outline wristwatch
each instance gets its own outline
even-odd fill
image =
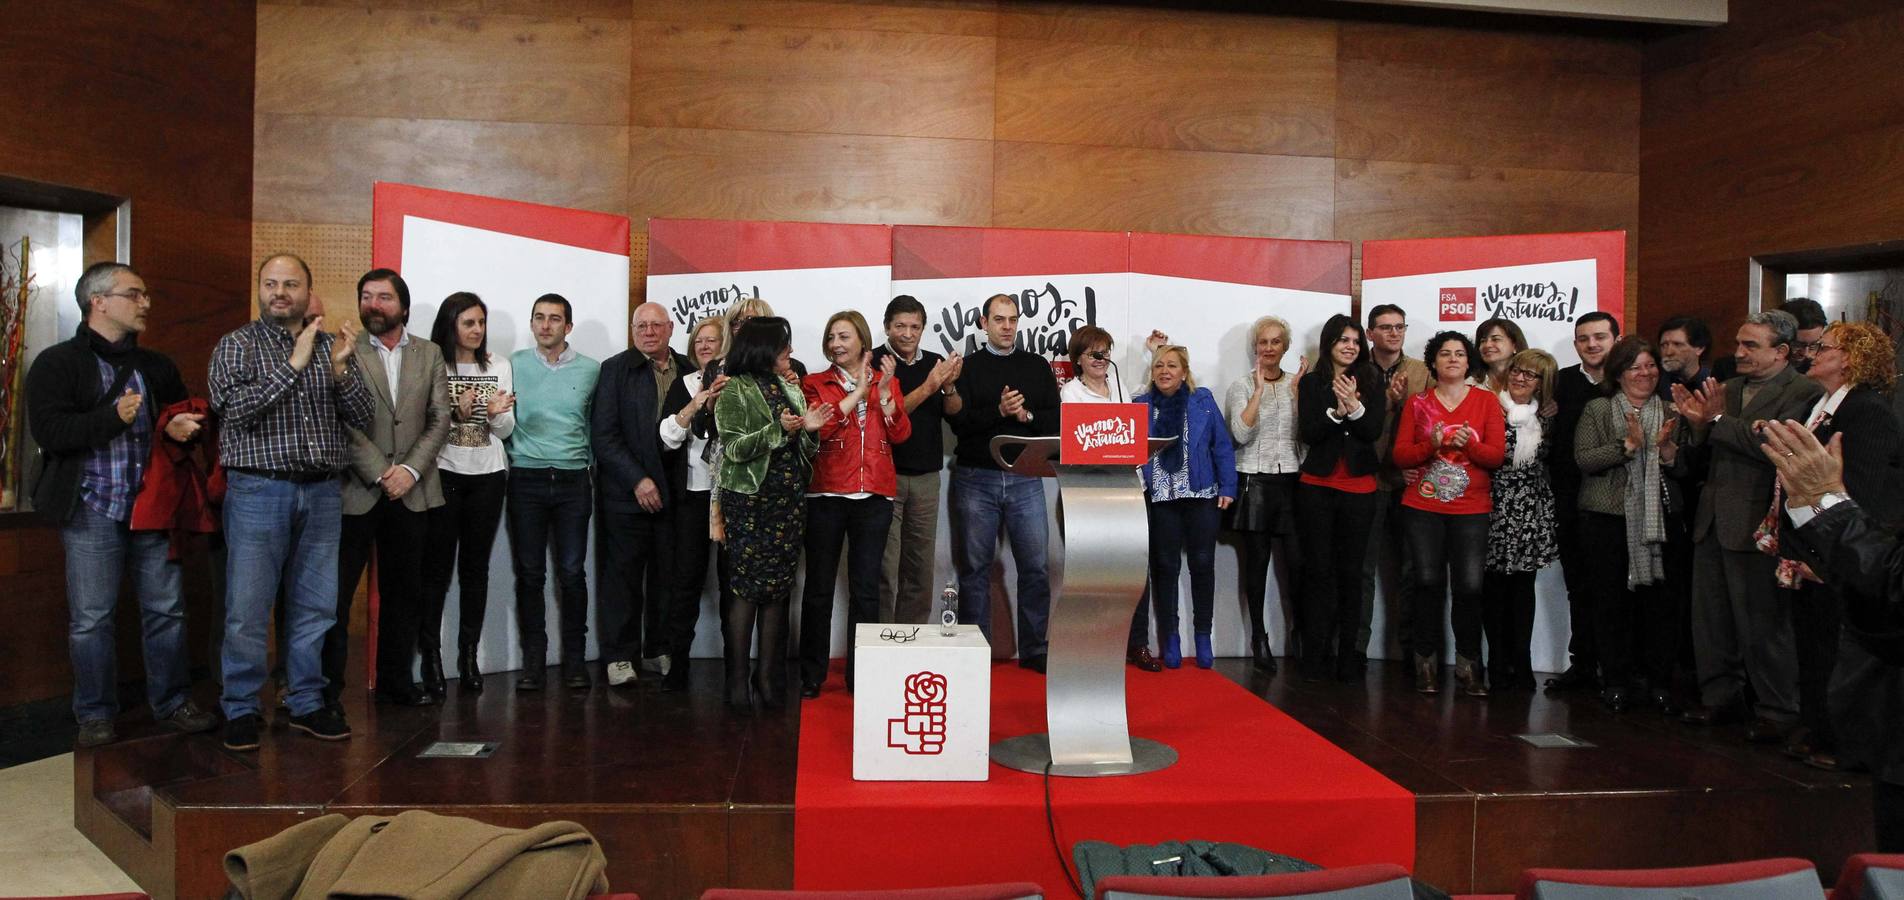
[[[1834,491],[1820,495],[1810,507],[1815,514],[1821,514],[1832,507],[1840,503],[1851,499],[1847,493],[1840,491]]]

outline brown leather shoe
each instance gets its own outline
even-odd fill
[[[1820,749],[1816,744],[1812,730],[1804,726],[1800,726],[1792,731],[1786,739],[1781,749],[1784,754],[1793,759],[1804,760]]]
[[[1746,712],[1739,704],[1732,703],[1715,707],[1701,704],[1687,708],[1680,716],[1681,721],[1687,724],[1702,726],[1715,726],[1744,721]]]
[[[1843,767],[1839,758],[1834,751],[1819,751],[1811,754],[1804,760],[1808,766],[1827,771],[1841,771]]]
[[[1127,663],[1143,671],[1150,672],[1160,672],[1163,668],[1162,662],[1153,656],[1148,646],[1128,649],[1127,654]]]
[[[1476,697],[1484,697],[1488,695],[1488,689],[1479,665],[1474,660],[1458,655],[1454,670],[1456,681],[1466,695]]]
[[[1437,694],[1439,689],[1438,682],[1439,667],[1434,657],[1416,655],[1414,659],[1415,667],[1415,689],[1421,694]]]
[[[1748,727],[1746,733],[1746,739],[1753,743],[1774,743],[1784,740],[1791,731],[1791,726],[1763,717],[1757,717]]]

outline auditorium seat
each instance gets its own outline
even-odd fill
[[[1095,900],[1149,900],[1153,898],[1285,898],[1326,897],[1330,900],[1412,900],[1412,890],[1408,872],[1400,866],[1384,863],[1295,873],[1257,876],[1207,877],[1110,876],[1097,880]]]
[[[1613,900],[1617,898],[1671,898],[1675,900],[1822,900],[1824,894],[1813,864],[1800,859],[1781,858],[1696,867],[1636,870],[1583,870],[1532,868],[1523,873],[1516,896],[1519,900]]]
[[[1833,894],[1833,900],[1904,900],[1904,854],[1858,854],[1850,857],[1843,868]]]
[[[734,889],[710,889],[702,894],[701,900],[886,900],[1022,900],[1043,900],[1042,889],[1036,884],[1020,882],[933,888],[894,890],[843,890],[837,891],[817,890],[795,891]]]

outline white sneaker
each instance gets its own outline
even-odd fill
[[[607,680],[610,686],[620,686],[634,682],[637,678],[636,668],[633,663],[625,661],[609,663],[606,667]]]
[[[641,664],[641,668],[664,676],[668,673],[671,663],[670,655],[663,654],[657,656],[644,658]]]

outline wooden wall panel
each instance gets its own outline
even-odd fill
[[[998,16],[998,35],[1003,38],[1252,53],[1280,57],[1310,57],[1335,60],[1337,23],[1333,20],[1269,15],[1248,15],[1220,11],[1079,2],[1008,3]]]
[[[349,8],[353,9],[408,10],[478,14],[529,15],[547,17],[630,18],[630,0],[273,0],[272,5],[285,6]]]
[[[1632,213],[1638,202],[1638,176],[1625,174],[1350,160],[1336,162],[1336,240],[1360,241],[1380,239],[1599,230],[1633,227]]]
[[[1458,70],[1472,69],[1509,70],[1535,75],[1577,74],[1631,78],[1640,75],[1643,60],[1640,42],[1629,37],[1585,33],[1578,20],[1546,29],[1527,25],[1516,28],[1500,27],[1504,19],[1492,18],[1457,27],[1372,21],[1344,22],[1340,27],[1338,42],[1340,59],[1394,63]]]
[[[382,180],[614,213],[625,212],[627,201],[627,131],[619,126],[301,116],[259,112],[257,117],[255,190],[257,219],[270,222],[358,224],[370,222],[372,183]]]
[[[991,142],[874,136],[789,134],[746,131],[636,128],[631,128],[628,213],[640,230],[651,216],[967,225],[991,224],[992,148]]]
[[[993,224],[1001,226],[1105,230],[1136,230],[1327,239],[1332,235],[1332,162],[1326,158],[1277,156],[1005,142],[998,142]]]
[[[1335,60],[1316,56],[1272,56],[1253,52],[1001,39],[998,48],[998,140],[1318,156],[1334,153]]]
[[[1434,67],[1365,60],[1343,60],[1338,71],[1339,111],[1336,155],[1343,158],[1632,173],[1638,171],[1640,94],[1637,77],[1538,73],[1512,68]]]
[[[990,37],[884,31],[642,22],[633,30],[633,103],[626,121],[636,126],[986,139],[992,135],[994,43]]]
[[[683,3],[678,0],[633,0],[633,16],[638,20],[695,24],[714,22],[740,26],[783,26],[835,30],[880,31],[987,36],[996,34],[998,3],[994,0],[700,0],[694,3]]]
[[[444,12],[265,6],[258,10],[257,109],[277,114],[474,119],[501,121],[620,125],[626,121],[631,48],[628,22],[605,19],[537,19],[504,15],[472,15]]]
[[[1894,3],[1840,2],[1794,5],[1768,0],[1734,0],[1728,26],[1664,39],[1646,47],[1641,168],[1641,222],[1648,239],[1641,249],[1642,327],[1650,329],[1668,315],[1684,312],[1705,316],[1716,336],[1716,353],[1730,352],[1732,334],[1748,310],[1748,269],[1752,256],[1904,239],[1904,103],[1904,70],[1891,63],[1898,40],[1904,37],[1904,9]]]

